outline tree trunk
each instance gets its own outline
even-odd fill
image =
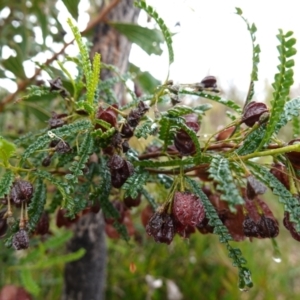
[[[62,300],[97,300],[104,299],[105,292],[106,270],[106,260],[107,252],[106,248],[103,216],[101,212],[96,215],[92,213],[82,216],[75,225],[74,232],[74,236],[68,244],[68,251],[71,252],[83,248],[87,251],[82,259],[66,264],[64,276],[65,277],[64,290]],[[95,52],[100,52],[102,62],[113,65],[119,69],[122,73],[126,72],[128,65],[128,60],[131,44],[124,36],[120,35],[117,31],[107,24],[101,23],[96,28],[94,39],[94,45],[91,52],[91,57],[93,57]],[[107,17],[107,20],[121,22],[136,23],[139,11],[133,5],[133,0],[122,0]],[[120,86],[116,86],[115,92],[120,102],[122,102],[123,90]],[[101,72],[101,80],[106,79],[112,76],[108,70],[103,69]]]

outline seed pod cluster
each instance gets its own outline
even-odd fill
[[[148,235],[153,236],[154,240],[157,242],[169,244],[171,243],[176,233],[185,238],[189,237],[193,233],[195,232],[196,225],[201,222],[202,222],[205,217],[205,213],[203,205],[200,199],[193,194],[189,192],[175,192],[171,210],[171,213],[168,213],[166,208],[158,211],[154,213],[152,212],[152,216],[142,223],[146,224],[146,231]]]
[[[248,212],[244,221],[243,226],[244,232],[247,237],[264,238],[272,238],[276,237],[279,233],[279,227],[278,222],[275,218],[272,212],[268,206],[264,201],[257,197],[254,201],[245,200],[245,206]],[[259,210],[263,212],[261,214]]]

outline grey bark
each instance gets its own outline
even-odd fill
[[[101,212],[96,215],[92,213],[82,216],[75,225],[74,232],[74,236],[66,247],[70,253],[84,247],[86,252],[83,258],[77,261],[66,264],[64,276],[65,277],[64,290],[62,300],[100,300],[104,299],[105,292],[106,272],[106,260],[107,252],[106,248],[103,216]],[[117,31],[107,24],[101,23],[96,28],[93,42],[94,44],[91,53],[91,58],[95,52],[100,52],[102,62],[116,66],[122,73],[126,72],[128,65],[128,60],[131,44],[124,36],[120,35]],[[115,7],[107,17],[107,20],[136,23],[139,11],[133,5],[133,0],[123,0]],[[122,87],[116,85],[115,92],[120,102],[122,101]],[[101,70],[101,80],[106,79],[112,76],[108,70]]]

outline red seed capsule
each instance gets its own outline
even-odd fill
[[[217,86],[217,81],[215,76],[206,76],[203,80],[202,78],[201,85],[205,88],[216,88]]]
[[[205,216],[205,212],[203,204],[199,198],[195,195],[191,193],[187,192],[175,192],[172,209],[173,214],[177,218],[179,222],[185,226],[195,226],[203,220]]]
[[[265,103],[252,101],[246,107],[244,111],[244,113],[242,117],[242,123],[245,123],[247,126],[252,127],[255,123],[260,121],[260,117],[265,113],[268,113],[269,111]]]

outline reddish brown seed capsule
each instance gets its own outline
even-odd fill
[[[275,176],[289,191],[290,187],[288,173],[287,169],[284,164],[283,164],[279,162],[277,163],[273,163],[270,172]]]
[[[141,202],[141,194],[137,194],[139,195],[135,198],[129,197],[124,198],[124,203],[128,208],[135,207],[139,206]]]
[[[242,123],[244,123],[248,126],[251,127],[257,122],[259,122],[262,115],[269,112],[268,108],[267,107],[265,103],[252,101],[246,107],[244,111],[244,113],[242,117]]]
[[[279,234],[279,230],[278,223],[274,218],[267,217],[264,215],[262,215],[260,220],[257,225],[258,227],[258,232],[261,238],[274,238]]]
[[[247,197],[249,200],[253,200],[257,195],[265,193],[267,189],[265,185],[255,178],[255,177],[251,175],[247,177],[247,185],[246,189]]]
[[[124,123],[121,130],[121,134],[123,138],[131,138],[133,136],[134,132],[133,130],[128,123]]]
[[[27,181],[23,180],[16,180],[13,185],[11,189],[10,195],[10,199],[12,200],[14,204],[18,206],[23,202],[24,202],[28,203],[30,200],[33,194],[33,187],[31,183]]]
[[[148,235],[153,236],[154,240],[157,242],[169,244],[172,242],[175,233],[174,228],[174,224],[172,219],[170,215],[164,212],[157,212],[152,215],[146,227],[146,231]]]
[[[177,218],[179,222],[185,226],[195,226],[203,220],[205,216],[205,212],[204,207],[200,199],[195,195],[191,193],[187,192],[175,192],[172,209],[173,215]]]
[[[117,123],[117,116],[118,114],[112,107],[117,108],[119,107],[115,104],[111,107],[107,107],[109,108],[104,109],[101,107],[98,108],[97,117],[97,119],[102,120],[108,123],[113,127],[116,127]],[[101,128],[102,131],[106,131],[108,129],[104,127],[98,124],[97,123],[96,128]]]
[[[54,112],[52,112],[52,115],[48,122],[50,130],[51,129],[53,129],[61,127],[65,124],[65,120],[63,119],[68,115],[66,114],[58,114]]]
[[[201,85],[205,88],[216,88],[217,86],[217,81],[215,76],[206,76],[203,80],[202,78]]]
[[[47,212],[43,212],[43,213],[40,218],[37,224],[35,229],[35,233],[40,235],[44,235],[49,233],[49,227],[50,223],[49,214]]]
[[[19,231],[15,233],[13,237],[12,242],[13,247],[17,250],[27,249],[29,246],[29,239],[27,231],[23,229],[20,229]]]
[[[58,228],[60,228],[64,226],[67,227],[69,227],[79,219],[79,218],[77,215],[74,219],[70,219],[72,218],[65,216],[67,215],[67,211],[64,209],[60,209],[57,211],[56,220],[56,224]]]
[[[116,188],[120,188],[125,182],[134,172],[134,168],[132,164],[128,161],[124,159],[120,156],[115,154],[111,158],[108,164],[111,174],[111,182],[112,186]]]
[[[247,214],[243,223],[243,231],[246,237],[254,237],[258,238],[260,236],[259,233],[258,224],[248,215]]]
[[[296,231],[295,225],[296,225],[295,223],[290,221],[290,215],[289,213],[285,211],[284,215],[283,224],[285,227],[290,233],[293,238],[299,242],[300,242],[300,233]]]
[[[181,155],[190,155],[194,153],[195,151],[195,147],[194,143],[190,137],[187,132],[181,129],[182,130],[178,130],[175,136],[174,141],[175,148],[179,151]],[[188,114],[184,116],[186,125],[192,130],[196,133],[198,132],[200,128],[200,124],[198,120],[198,116],[195,114]]]

